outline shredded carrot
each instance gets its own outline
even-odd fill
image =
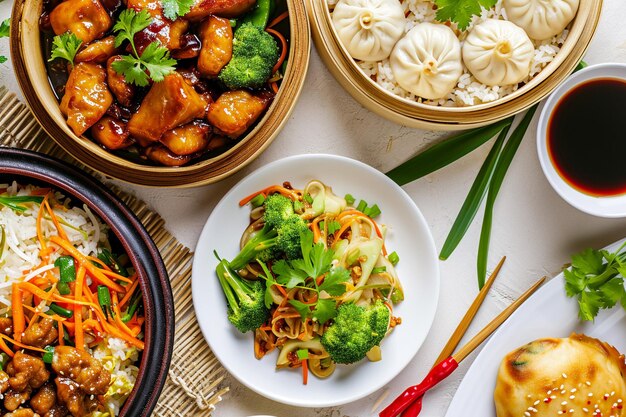
[[[307,385],[308,379],[308,360],[303,360],[302,363],[303,382],[304,385]]]
[[[335,241],[339,239],[344,232],[351,226],[354,221],[354,219],[351,219],[343,224],[340,229],[336,232],[335,231],[334,237]]]
[[[260,327],[259,330],[264,331],[270,331],[272,329],[271,326],[267,325],[264,325]]]
[[[357,210],[349,210],[341,213],[336,217],[336,220],[339,221],[346,216],[351,215],[364,218],[370,220],[373,225],[377,235],[379,238],[383,239],[383,236],[376,222],[368,216],[361,212]],[[338,239],[341,235],[347,229],[346,225],[350,225],[353,220],[348,223],[344,223],[344,224],[339,231],[335,233],[335,239]],[[384,242],[383,241],[382,252],[385,257],[387,252]]]
[[[273,75],[281,66],[286,58],[288,46],[285,37],[279,32],[275,30],[270,28],[266,28],[266,31],[279,39],[281,43],[281,53],[279,58],[272,70]]]
[[[64,327],[62,322],[58,322],[58,341],[60,346],[64,346],[65,344],[65,343],[64,336],[65,338],[64,331]]]
[[[124,306],[130,299],[132,295],[138,286],[139,282],[139,279],[135,279],[135,280],[131,285],[125,295],[120,302],[120,308]]]
[[[121,316],[122,316],[120,311],[119,306],[118,296],[116,292],[111,293],[112,303],[112,307],[115,314],[114,320],[117,325],[122,331],[126,331],[129,335],[134,336],[132,330],[121,320]]]
[[[128,283],[132,283],[134,281],[133,280],[127,277],[125,277],[113,271],[109,270],[100,270],[104,275],[113,278],[113,279]]]
[[[91,277],[95,279],[104,285],[118,292],[125,292],[125,288],[116,283],[103,274],[102,271],[95,266],[79,251],[68,241],[57,236],[53,236],[49,239],[67,252],[74,258],[84,267]]]
[[[313,242],[316,243],[321,239],[321,232],[318,223],[322,220],[320,215],[311,222],[310,226],[313,232]]]
[[[239,203],[240,207],[245,205],[258,195],[261,194],[264,196],[267,196],[273,193],[279,193],[284,196],[295,200],[299,199],[298,193],[294,190],[290,190],[282,186],[278,185],[273,185],[266,188],[251,194],[240,201]]]
[[[288,11],[286,11],[282,13],[270,22],[267,27],[270,28],[272,28],[285,19],[289,16],[289,15]]]
[[[279,90],[277,82],[271,82],[270,85],[271,88],[274,93],[277,94]]]
[[[121,331],[117,328],[105,322],[106,323],[102,323],[106,331],[115,337],[120,338],[126,341],[132,345],[140,349],[140,350],[144,350],[145,345],[144,342],[136,338],[137,337],[130,336],[125,333]]]
[[[82,317],[82,306],[75,303],[74,307],[75,339],[75,344],[76,348],[80,350],[84,350],[84,339]],[[86,271],[83,265],[81,264],[78,269],[76,279],[76,298],[80,297],[83,291],[83,282],[85,278]]]
[[[111,271],[111,268],[105,263],[100,259],[96,257],[92,256],[86,256],[87,259],[98,264],[99,265],[105,270],[107,271]]]
[[[50,205],[49,204],[48,199],[44,199],[42,203],[43,206],[47,209],[60,237],[66,240],[68,240],[68,239],[67,235],[62,227],[59,222]]]
[[[281,285],[275,284],[274,286],[278,289],[285,298],[288,296],[286,291],[285,290]]]
[[[13,351],[11,350],[5,342],[3,338],[0,338],[0,349],[4,352],[11,357],[15,356],[14,355]]]
[[[14,336],[17,341],[20,342],[22,337],[22,333],[25,331],[25,318],[23,310],[22,293],[20,289],[15,282],[12,286],[12,312],[13,320]]]

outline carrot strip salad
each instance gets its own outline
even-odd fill
[[[309,372],[320,379],[332,375],[337,363],[350,364],[367,357],[371,361],[381,360],[380,343],[401,320],[393,315],[393,306],[403,300],[404,293],[394,266],[400,261],[396,252],[388,254],[385,243],[386,227],[376,220],[382,212],[378,205],[356,200],[349,194],[343,198],[333,193],[331,187],[314,179],[302,189],[295,189],[287,182],[258,190],[242,199],[238,205],[251,207],[250,222],[243,232],[240,251],[232,260],[220,259],[216,272],[227,302],[229,321],[241,332],[254,331],[254,354],[258,360],[273,350],[278,349],[277,368],[301,368],[303,385],[307,385]]]
[[[109,229],[85,206],[79,207],[54,190],[14,184],[0,184],[0,261],[0,379],[9,381],[9,390],[27,399],[42,390],[53,391],[57,400],[42,412],[62,416],[86,416],[115,417],[134,386],[138,373],[139,356],[144,348],[143,333],[144,314],[139,279],[126,255],[115,255],[115,243],[109,240]],[[25,386],[11,384],[18,369],[25,366],[42,374]],[[87,371],[92,377],[85,381],[78,376]],[[0,414],[11,412],[0,402]],[[76,401],[80,401],[82,407],[76,408]]]

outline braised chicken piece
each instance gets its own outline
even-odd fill
[[[73,33],[86,44],[96,39],[103,37],[106,32],[112,27],[112,21],[106,10],[102,5],[99,0],[65,0],[53,9],[50,15],[50,22],[55,34],[59,35],[69,31]]]
[[[42,417],[65,417],[69,415],[69,412],[65,406],[57,403],[55,406],[45,413]]]
[[[181,166],[187,163],[191,160],[191,156],[181,155],[177,155],[175,154],[165,147],[159,144],[145,148],[145,153],[148,158],[153,161],[165,166]]]
[[[197,23],[210,15],[215,15],[229,18],[236,17],[248,11],[256,4],[257,0],[198,0],[192,7],[189,13],[185,14],[184,18]]]
[[[228,138],[224,136],[221,136],[213,135],[208,145],[206,150],[209,151],[213,151],[223,147],[229,142]]]
[[[212,129],[208,124],[197,121],[193,122],[168,131],[161,137],[160,142],[176,155],[190,155],[204,150],[207,146],[209,142]]]
[[[34,411],[43,416],[45,414],[56,407],[57,399],[56,391],[55,387],[53,383],[49,381],[42,386],[32,397],[30,401],[30,405]]]
[[[104,63],[116,53],[117,49],[115,46],[115,36],[109,36],[102,39],[92,42],[76,54],[74,61],[77,62],[90,62],[100,64]]]
[[[91,129],[91,133],[94,139],[103,146],[112,150],[122,149],[130,146],[133,142],[129,137],[129,133],[126,123],[110,116],[103,116]]]
[[[153,142],[158,141],[165,132],[179,126],[190,122],[194,119],[203,117],[205,113],[205,103],[203,99],[183,78],[179,73],[175,72],[166,76],[162,82],[154,83],[146,96],[143,100],[139,109],[131,118],[128,124],[128,128],[131,134],[142,146],[146,146]]]
[[[29,388],[36,389],[42,386],[50,377],[50,373],[46,368],[45,364],[42,359],[17,351],[12,360],[6,365],[6,371],[9,376],[9,384],[12,389],[16,391],[23,391]]]
[[[112,65],[114,61],[122,60],[122,55],[116,55],[109,58],[107,62],[107,79],[109,88],[122,106],[130,106],[135,93],[135,87],[124,79],[124,75],[120,74],[113,69]]]
[[[32,389],[28,388],[24,391],[17,391],[10,389],[6,392],[5,392],[3,397],[4,399],[3,405],[6,410],[11,411],[17,410],[21,405],[27,402],[30,397],[31,391]]]
[[[264,111],[269,104],[271,98],[265,95],[261,96],[256,96],[245,90],[236,90],[223,93],[210,107],[207,116],[208,121],[217,129],[226,135],[232,138],[236,138],[245,132],[256,120]]]
[[[35,413],[32,409],[28,408],[18,408],[18,409],[12,412],[6,414],[5,413],[3,417],[41,417],[40,415]]]
[[[82,351],[70,346],[57,346],[55,349],[52,363],[52,367],[55,372],[65,378],[69,378],[76,383],[84,392],[94,395],[104,395],[107,391],[110,383],[111,377],[110,373],[103,367],[102,363],[86,352]]]
[[[29,326],[22,336],[22,342],[28,345],[43,348],[53,343],[58,337],[58,332],[54,325],[55,321],[48,318],[44,318]]]
[[[0,319],[0,333],[13,337],[13,322],[12,318],[8,318],[2,317]]]
[[[105,113],[113,101],[113,97],[107,88],[106,79],[106,72],[100,65],[89,63],[78,63],[71,72],[65,87],[65,93],[61,100],[60,108],[63,114],[67,116],[67,122],[76,135],[81,135],[101,118]]]
[[[137,11],[146,10],[153,18],[152,23],[147,27],[135,35],[134,41],[138,53],[141,54],[146,47],[154,41],[158,41],[170,50],[180,49],[183,45],[183,35],[188,31],[190,21],[180,18],[172,22],[163,15],[163,10],[159,0],[128,0],[127,7]]]
[[[198,70],[203,76],[212,77],[217,76],[221,70],[230,60],[232,56],[233,40],[233,34],[229,19],[211,16],[201,23],[200,30],[200,34],[202,46],[198,60]]]
[[[98,409],[98,403],[96,398],[92,395],[86,394],[74,380],[67,378],[60,377],[55,379],[58,401],[75,417],[81,417]]]

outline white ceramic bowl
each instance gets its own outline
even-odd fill
[[[411,198],[395,183],[379,171],[361,162],[336,155],[309,155],[289,157],[267,164],[242,180],[228,192],[214,209],[203,230],[196,248],[192,276],[192,286],[194,307],[202,333],[218,359],[231,374],[247,387],[272,400],[301,407],[326,407],[352,402],[372,393],[392,381],[413,358],[426,338],[435,315],[439,291],[439,269],[436,249],[427,222]],[[269,185],[288,181],[296,187],[302,187],[310,179],[317,179],[332,187],[334,192],[342,196],[350,192],[355,198],[378,204],[382,211],[379,221],[389,226],[386,241],[387,248],[398,253],[401,259],[396,268],[405,291],[405,300],[394,307],[394,315],[402,317],[402,324],[382,341],[382,360],[378,362],[363,361],[353,365],[338,365],[336,371],[326,380],[310,377],[306,386],[302,384],[301,371],[275,370],[277,351],[258,361],[253,355],[253,334],[240,334],[227,319],[225,299],[215,274],[216,260],[213,250],[226,259],[232,259],[238,252],[241,233],[249,222],[249,207],[239,207],[238,202],[241,198]]]
[[[537,149],[541,167],[549,182],[558,194],[571,205],[584,212],[597,216],[611,218],[626,217],[626,195],[622,195],[606,197],[599,197],[586,194],[574,188],[563,179],[556,169],[549,154],[547,140],[550,117],[560,99],[577,86],[590,80],[612,78],[626,81],[626,64],[611,63],[590,66],[572,75],[556,89],[544,104],[538,124],[537,137]]]

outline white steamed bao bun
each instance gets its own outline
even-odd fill
[[[453,90],[463,71],[461,57],[461,48],[459,40],[450,28],[442,24],[422,23],[417,25],[412,29],[397,43],[390,56],[390,63],[391,69],[398,84],[404,89],[423,98],[432,100],[444,97]]]
[[[548,39],[562,32],[575,16],[579,5],[579,0],[503,0],[503,5],[506,11],[507,19],[524,29],[530,38],[537,40],[543,40]]]
[[[335,7],[332,16],[333,24],[340,40],[352,57],[359,60],[368,61],[380,61],[387,58],[396,43],[403,33],[406,19],[401,5],[398,0],[340,0]]]
[[[508,21],[493,19],[488,19],[474,27],[468,35],[462,48],[463,60],[465,65],[478,81],[489,86],[517,84],[529,75],[532,60],[534,56],[534,45],[524,30],[513,23]]]

